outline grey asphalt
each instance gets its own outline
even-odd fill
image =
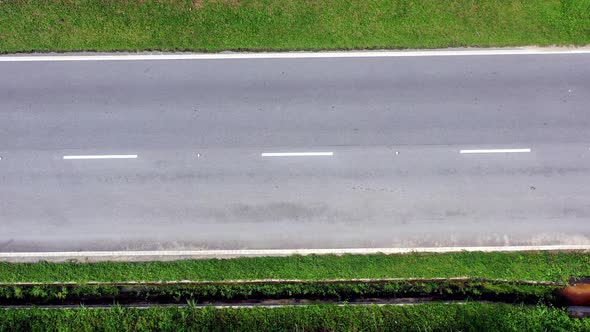
[[[46,62],[0,62],[0,251],[222,249],[327,248],[590,244],[590,55],[518,55],[376,58]],[[63,155],[93,155],[98,154],[138,154],[138,159],[100,160],[62,160]],[[261,152],[330,151],[334,156],[310,157],[261,157]],[[491,149],[495,148],[531,148],[531,153],[459,154],[460,149]]]

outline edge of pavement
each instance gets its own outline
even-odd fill
[[[360,248],[306,249],[254,249],[232,250],[190,250],[116,251],[81,251],[59,252],[0,252],[0,262],[35,262],[39,261],[58,262],[74,261],[89,262],[118,261],[136,262],[149,261],[167,261],[185,259],[209,259],[213,258],[226,259],[244,257],[276,257],[298,255],[337,255],[354,254],[358,255],[385,254],[432,253],[471,252],[520,252],[543,251],[557,252],[562,251],[590,251],[590,244],[588,245],[555,245],[521,246],[455,247],[428,247],[406,248]]]
[[[155,60],[216,60],[239,59],[283,59],[306,58],[333,58],[386,57],[420,57],[443,56],[483,56],[506,55],[549,55],[590,54],[590,45],[578,47],[538,47],[534,46],[505,48],[474,48],[470,47],[462,48],[430,49],[407,49],[395,50],[383,49],[379,50],[305,51],[263,52],[237,52],[227,51],[216,53],[168,52],[58,52],[18,53],[0,54],[0,62],[29,62],[52,61],[86,61]]]

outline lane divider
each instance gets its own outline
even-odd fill
[[[138,158],[138,155],[67,155],[62,157],[65,160],[82,160],[101,159],[134,159]]]
[[[461,155],[462,154],[476,154],[497,153],[527,153],[531,152],[531,148],[523,148],[519,149],[474,149],[470,150],[468,149],[464,150],[460,150]]]
[[[332,152],[274,152],[272,153],[261,153],[262,158],[263,157],[294,157],[313,156],[332,156],[335,154]]]

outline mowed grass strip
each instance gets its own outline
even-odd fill
[[[418,253],[401,255],[368,255],[265,257],[257,258],[190,260],[159,262],[130,263],[120,262],[86,263],[0,263],[0,282],[75,282],[174,281],[185,280],[202,281],[272,279],[291,279],[314,280],[362,278],[422,278],[475,277],[512,280],[564,281],[573,276],[590,276],[590,254],[578,252],[551,253],[547,252],[517,253],[498,253],[463,252],[459,253],[435,254]]]
[[[590,0],[450,0],[446,1],[424,0],[143,0],[1,0],[0,5],[0,52],[65,51],[136,51],[151,50],[174,51],[281,50],[359,49],[384,48],[431,48],[472,46],[487,47],[530,45],[590,45]]]
[[[116,307],[111,309],[90,309],[84,308],[68,310],[60,309],[18,309],[0,310],[0,331],[116,331],[120,332],[125,331],[572,331],[590,331],[590,320],[569,318],[564,310],[541,306],[514,306],[502,304],[485,304],[473,303],[448,305],[433,303],[411,306],[340,306],[328,305],[270,308],[219,309],[209,308],[160,308],[138,309]]]

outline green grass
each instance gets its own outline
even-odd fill
[[[110,51],[119,50],[190,50],[209,51],[232,50],[295,50],[385,48],[425,48],[479,46],[485,47],[527,45],[590,45],[590,0],[450,0],[446,1],[426,0],[170,0],[166,1],[148,0],[2,0],[0,4],[0,52],[61,51],[84,50]]]
[[[558,293],[562,287],[554,285],[524,285],[507,282],[474,280],[466,281],[407,281],[369,282],[348,282],[324,283],[315,281],[304,283],[287,282],[283,283],[229,284],[153,285],[100,285],[90,284],[59,285],[53,284],[0,286],[0,305],[22,305],[100,303],[104,304],[123,303],[178,303],[183,304],[190,300],[198,303],[215,302],[227,303],[228,301],[243,300],[252,302],[277,299],[298,299],[332,301],[352,301],[370,298],[427,298],[432,297],[438,300],[480,300],[509,303],[548,304],[560,306],[564,303]]]
[[[366,278],[418,278],[475,277],[514,280],[565,281],[572,276],[590,276],[590,253],[497,253],[463,252],[461,253],[434,254],[382,255],[306,256],[248,258],[220,260],[213,259],[164,262],[130,263],[115,262],[87,264],[83,263],[0,263],[0,282],[84,282],[93,281],[112,282],[135,281],[160,281],[187,280],[202,281],[272,279],[293,279],[312,280]]]
[[[154,308],[144,310],[116,308],[104,310],[81,309],[67,310],[60,309],[0,310],[0,331],[193,331],[453,331],[590,331],[590,320],[573,319],[568,317],[565,311],[543,306],[530,307],[495,304],[484,304],[470,303],[463,305],[447,305],[434,303],[414,306],[346,306],[342,307],[329,305],[300,307],[232,309]]]
[[[401,307],[392,306],[372,307],[319,305],[306,307],[232,309],[156,308],[145,310],[114,308],[106,310],[77,309],[71,310],[50,309],[0,310],[0,331],[27,330],[88,331],[174,331],[178,330],[273,331],[384,331],[391,330],[426,331],[590,331],[590,320],[571,320],[562,309],[540,305],[532,306],[469,303],[465,305],[432,304]],[[106,281],[210,280],[293,279],[313,280],[363,278],[433,278],[464,276],[515,280],[566,281],[570,276],[590,276],[590,254],[570,252],[556,253],[462,253],[443,254],[303,256],[137,263],[0,263],[0,281],[9,282]],[[117,299],[134,297],[141,301],[161,300],[182,303],[190,299],[200,303],[204,300],[228,300],[262,298],[315,298],[345,300],[350,298],[422,296],[431,294],[445,298],[506,300],[518,303],[558,303],[554,286],[522,285],[502,282],[470,281],[464,283],[444,282],[410,282],[400,281],[381,284],[350,284],[346,282],[324,285],[320,284],[192,285],[162,286],[138,285],[133,287],[78,285],[0,286],[0,302],[5,303],[78,303],[79,297],[92,300],[102,298],[114,303]]]

